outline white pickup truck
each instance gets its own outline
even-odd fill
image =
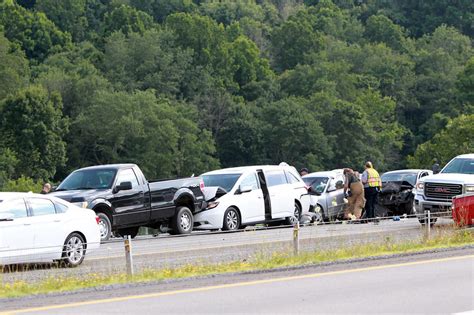
[[[424,212],[429,210],[432,217],[431,224],[436,223],[436,217],[442,212],[451,211],[453,197],[459,195],[466,193],[474,193],[474,153],[457,156],[453,159],[443,168],[439,174],[424,177],[417,183],[415,192],[414,205],[415,212],[418,216],[420,223],[425,224],[426,222]]]

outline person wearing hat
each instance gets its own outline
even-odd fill
[[[365,208],[366,218],[370,219],[375,217],[375,206],[377,198],[378,193],[382,187],[381,179],[379,174],[373,167],[372,162],[368,161],[365,164],[365,170],[361,177],[362,182],[364,186],[364,193],[366,200]]]

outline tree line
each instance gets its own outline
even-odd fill
[[[470,0],[449,1],[371,0],[240,0],[233,1],[173,0],[1,0],[0,7],[0,186],[3,190],[23,189],[45,180],[59,181],[73,169],[90,165],[119,162],[138,163],[150,178],[186,176],[221,167],[285,162],[314,171],[343,167],[361,168],[365,160],[372,160],[379,171],[407,167],[429,167],[435,157],[443,164],[456,154],[474,151],[474,49],[474,3]]]

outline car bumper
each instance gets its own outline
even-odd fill
[[[436,201],[426,200],[423,195],[415,195],[414,202],[414,210],[415,214],[420,215],[425,215],[425,211],[430,211],[430,215],[431,214],[435,216],[442,213],[451,212],[452,210],[452,202]]]
[[[223,225],[223,214],[221,210],[217,208],[214,209],[202,211],[194,215],[194,229],[202,230],[217,229],[221,229]]]

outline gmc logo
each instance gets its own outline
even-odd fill
[[[437,188],[436,189],[435,187],[434,192],[441,193],[449,193],[449,189],[440,187]]]

